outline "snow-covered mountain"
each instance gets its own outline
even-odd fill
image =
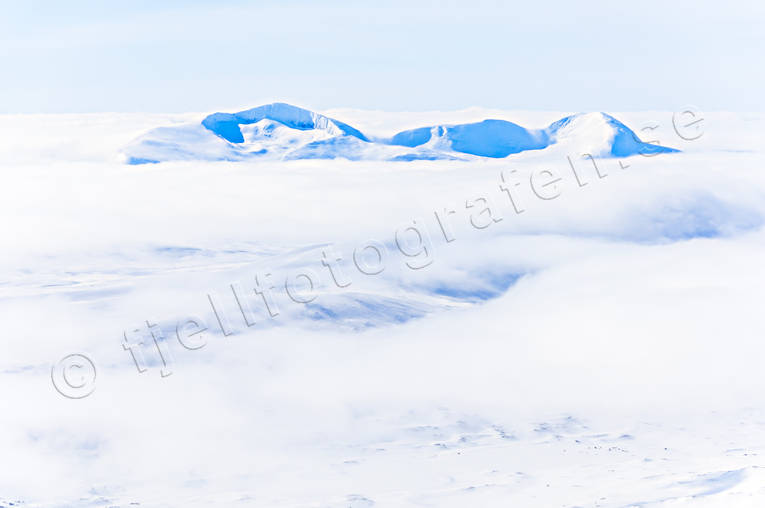
[[[480,157],[500,158],[530,150],[541,150],[555,145],[569,151],[603,157],[620,157],[678,151],[670,148],[643,142],[631,129],[606,113],[582,113],[563,118],[542,129],[528,129],[506,120],[488,119],[480,122],[451,125],[437,125],[402,131],[389,138],[371,138],[348,124],[311,111],[283,103],[274,103],[235,113],[213,113],[197,123],[153,129],[135,140],[124,149],[125,160],[130,164],[152,163],[173,160],[224,160],[275,159],[279,160],[306,159],[392,160],[397,161],[453,159]]]
[[[346,124],[319,114],[300,108],[283,103],[274,103],[233,114],[223,113],[215,113],[205,118],[202,122],[203,126],[224,139],[233,143],[243,143],[245,140],[240,125],[258,124],[265,120],[270,121],[263,125],[280,124],[290,129],[305,131],[313,130],[326,132],[328,136],[337,136],[346,135],[355,137],[364,141],[369,141],[361,132]]]
[[[632,130],[611,116],[604,113],[581,113],[558,120],[545,129],[530,130],[509,121],[489,119],[476,123],[424,127],[400,132],[390,139],[389,144],[420,148],[426,147],[432,150],[451,151],[485,157],[501,158],[519,152],[544,149],[554,144],[565,146],[568,150],[604,157],[610,156],[621,157],[639,154],[649,154],[679,151],[674,149],[642,142]]]
[[[638,154],[649,155],[680,151],[675,149],[644,142],[628,127],[608,114],[602,113],[581,113],[558,120],[544,130],[543,134],[549,144],[555,144],[568,149],[603,157],[625,157]]]

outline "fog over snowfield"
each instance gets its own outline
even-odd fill
[[[240,112],[0,115],[1,212],[0,313],[5,345],[0,360],[0,506],[299,507],[517,506],[522,507],[757,507],[765,505],[764,343],[765,253],[765,114],[692,111],[584,113],[487,110],[403,113],[341,109],[314,112],[279,104]]]

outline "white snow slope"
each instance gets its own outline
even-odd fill
[[[713,113],[694,124],[669,112],[613,114],[655,145],[677,147],[680,153],[645,153],[628,156],[594,151],[611,138],[603,116],[580,116],[555,125],[567,113],[472,111],[391,114],[348,110],[275,119],[261,109],[238,127],[247,148],[280,152],[276,158],[230,157],[229,143],[199,124],[204,115],[12,115],[0,117],[1,227],[0,310],[4,346],[0,360],[0,506],[307,507],[521,506],[526,507],[757,507],[765,505],[765,426],[762,303],[765,299],[764,115]],[[455,151],[466,132],[449,126],[478,125],[486,118],[557,128],[557,143],[496,158]],[[291,160],[286,149],[339,138],[376,146],[386,159],[415,150],[458,156],[461,160]],[[170,161],[129,166],[115,154],[158,124],[172,126],[172,139],[194,151]],[[425,125],[448,140],[451,148],[404,146],[380,142]],[[62,370],[59,360],[74,353],[88,356],[97,375],[83,361]]]

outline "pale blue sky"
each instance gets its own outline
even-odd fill
[[[137,1],[117,2],[32,0],[24,2],[4,2],[0,19],[0,91],[0,112],[189,111],[229,110],[279,100],[317,109],[344,107],[392,110],[448,110],[476,106],[510,109],[594,110],[668,110],[692,104],[706,110],[763,110],[765,86],[765,9],[762,2],[581,1],[463,2],[391,2],[344,3],[338,2]]]

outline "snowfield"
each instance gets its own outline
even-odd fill
[[[662,112],[629,113],[515,112],[474,109],[454,112],[400,113],[342,110],[317,113],[277,103],[236,113],[40,115],[0,115],[1,222],[0,313],[5,347],[0,355],[0,506],[297,507],[517,506],[522,507],[759,507],[765,505],[765,389],[762,303],[765,299],[765,187],[762,114]]]

